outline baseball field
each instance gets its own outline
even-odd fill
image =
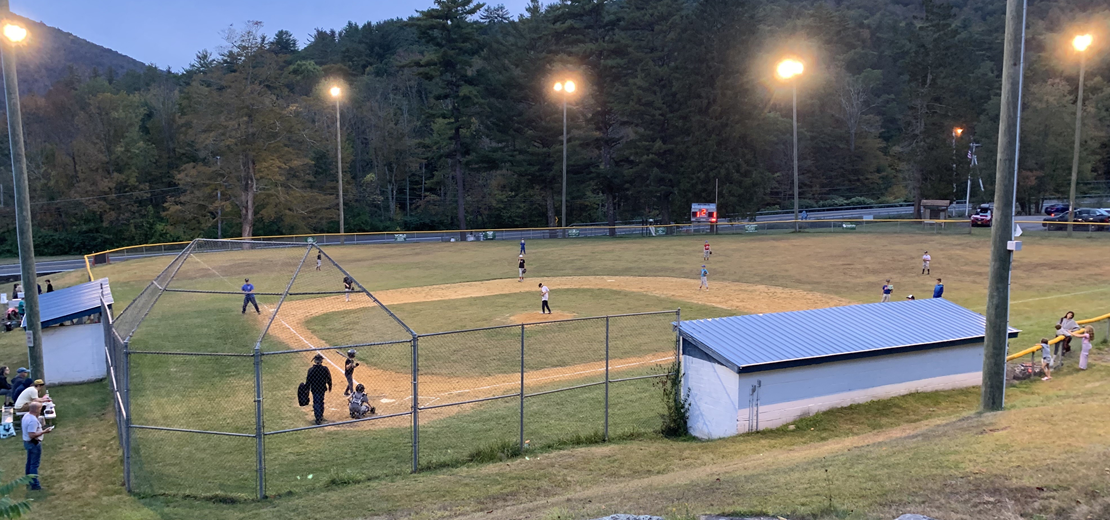
[[[1008,393],[1009,412],[976,417],[977,389],[910,396],[819,414],[794,431],[773,431],[710,443],[671,441],[657,435],[662,398],[653,378],[612,385],[610,443],[599,447],[603,393],[598,385],[526,400],[528,458],[513,451],[520,403],[513,399],[433,409],[421,416],[422,474],[405,476],[410,460],[409,416],[268,436],[266,479],[274,497],[258,513],[246,499],[254,485],[254,439],[139,431],[137,467],[141,497],[123,495],[110,405],[104,383],[58,388],[51,393],[68,415],[44,455],[44,483],[71,505],[45,499],[39,508],[56,518],[294,517],[317,504],[335,518],[452,516],[493,510],[504,518],[572,518],[630,506],[669,516],[752,509],[866,518],[944,486],[943,474],[964,474],[979,493],[1013,501],[1012,486],[1028,486],[1015,451],[1039,446],[1038,436],[1075,431],[1035,471],[1061,486],[1058,500],[1100,500],[1083,480],[1098,469],[1081,467],[1069,458],[1106,442],[1110,419],[1086,411],[1106,394],[1104,361],[1085,374],[1066,370],[1050,384],[1021,384]],[[421,338],[421,407],[498,396],[521,384],[531,392],[597,382],[605,366],[597,319],[527,326],[526,380],[520,381],[520,323],[681,309],[681,320],[878,301],[884,280],[891,279],[898,297],[928,297],[936,278],[944,278],[945,297],[980,313],[985,305],[987,235],[805,234],[710,237],[714,255],[702,262],[702,236],[529,241],[527,279],[518,283],[516,242],[436,243],[324,247],[325,253],[418,334],[495,327],[465,334]],[[313,254],[288,290],[296,294],[276,306],[305,250],[214,254],[183,266],[171,287],[199,292],[165,293],[132,339],[131,349],[159,353],[132,357],[133,423],[254,435],[254,345],[266,351],[263,379],[267,432],[311,425],[312,408],[295,406],[295,391],[316,352],[324,354],[336,387],[326,400],[325,420],[347,420],[342,369],[345,352],[322,347],[408,340],[409,334],[363,294],[342,295],[342,274],[327,262],[316,272]],[[1107,313],[1110,276],[1105,240],[1030,236],[1014,262],[1012,323],[1024,331],[1018,343],[1032,345],[1068,309],[1081,318]],[[614,319],[609,362],[614,377],[652,375],[673,359],[673,314]],[[412,407],[410,343],[358,348],[356,376],[384,417]],[[118,313],[168,264],[169,257],[134,260],[95,268],[95,276],[110,278]],[[26,354],[14,334],[0,338],[0,363],[23,366]],[[243,278],[255,284],[262,314],[241,314]],[[0,443],[6,477],[19,473],[19,445]],[[698,488],[707,479],[710,486],[745,486],[730,500]],[[886,466],[919,464],[929,459],[943,466],[894,475]],[[539,315],[540,282],[550,287],[553,315]],[[920,256],[925,249],[933,256],[931,276],[920,275]],[[709,291],[699,291],[697,275],[703,262],[709,270]],[[347,496],[367,497],[361,510],[341,507]],[[53,277],[56,286],[84,281],[80,273]],[[242,354],[237,356],[177,356],[170,352]],[[673,503],[686,503],[686,510],[665,510]],[[787,331],[770,341],[791,341]]]

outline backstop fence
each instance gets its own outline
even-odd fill
[[[657,429],[664,411],[663,393],[655,387],[676,367],[678,311],[602,316],[424,334],[417,334],[315,244],[198,240],[191,242],[115,320],[104,319],[110,379],[128,490],[144,494],[260,497],[467,463],[503,460],[537,450],[631,437]],[[328,375],[302,407],[298,389],[311,370]],[[352,406],[347,393],[374,409],[372,414]],[[265,259],[266,272],[256,273],[259,258]]]

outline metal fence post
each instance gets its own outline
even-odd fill
[[[265,498],[265,464],[263,428],[263,396],[261,372],[261,354],[260,345],[256,345],[254,352],[254,365],[256,389],[255,403],[256,413],[256,443],[258,498],[261,500]]]
[[[122,396],[124,411],[124,448],[123,452],[124,458],[124,468],[123,466],[125,488],[128,492],[132,492],[131,453],[131,427],[130,388],[130,360],[129,341],[123,341],[123,358],[122,369],[123,389]]]
[[[525,388],[525,326],[522,322],[521,326],[520,345],[520,390],[519,413],[519,444],[522,455],[525,447],[524,442],[524,410]]]
[[[419,424],[418,413],[419,409],[418,400],[418,336],[414,335],[412,339],[412,393],[413,397],[412,404],[412,473],[418,472],[419,447]]]
[[[605,322],[605,369],[604,404],[605,408],[604,419],[603,440],[608,443],[609,437],[610,383],[610,317],[606,315]]]

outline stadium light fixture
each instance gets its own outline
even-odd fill
[[[576,86],[574,82],[568,79],[561,82],[556,82],[553,87],[554,91],[558,93],[562,93],[563,115],[563,156],[562,179],[562,204],[561,217],[562,227],[566,227],[566,188],[567,166],[567,97],[576,91]]]
[[[27,35],[27,30],[19,25],[8,23],[4,25],[3,32],[4,34],[11,42],[16,43],[23,41]]]
[[[1089,33],[1084,35],[1076,35],[1072,42],[1074,49],[1080,52],[1084,52],[1090,46],[1093,41],[1093,37]]]
[[[1076,107],[1076,116],[1074,138],[1073,160],[1069,201],[1067,235],[1070,239],[1073,231],[1074,211],[1075,206],[1077,179],[1079,160],[1084,82],[1086,51],[1094,40],[1090,34],[1076,35],[1071,43],[1080,56],[1080,65],[1078,85],[1078,93]]]
[[[332,86],[330,90],[330,94],[334,97],[338,98],[341,94],[341,88],[337,86]]]
[[[793,162],[794,184],[794,214],[795,232],[799,231],[799,197],[798,164],[797,118],[797,82],[796,77],[802,74],[804,70],[804,66],[800,61],[793,59],[785,59],[777,65],[776,72],[780,79],[790,81],[793,95],[793,108],[792,112],[793,130]]]

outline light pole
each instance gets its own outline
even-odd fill
[[[953,179],[955,179],[957,174],[956,153],[956,139],[962,135],[963,129],[959,127],[954,127],[952,131],[952,157]],[[968,208],[970,204],[969,198],[970,188],[970,174],[969,172],[968,183],[968,198],[965,202],[965,216],[968,216]]]
[[[1076,191],[1080,146],[1084,75],[1085,71],[1085,52],[1092,42],[1091,34],[1076,36],[1073,40],[1073,46],[1080,56],[1080,68],[1076,114],[1073,160],[1070,190],[1067,234],[1068,238],[1072,236]]]
[[[21,271],[21,278],[25,296],[24,300],[27,342],[32,379],[44,379],[44,370],[39,303],[36,288],[36,274],[27,173],[15,55],[16,46],[26,38],[27,30],[12,22],[5,21],[3,28],[4,38],[0,39],[0,58],[3,72],[12,162],[17,234]],[[10,15],[8,0],[0,0],[0,14]]]
[[[574,82],[569,80],[559,83],[555,83],[554,88],[555,92],[562,92],[563,124],[562,185],[561,222],[562,227],[566,227],[566,198],[567,183],[566,179],[567,173],[567,98],[575,91],[576,87]],[[565,231],[563,234],[565,239]]]
[[[338,187],[339,209],[339,231],[341,235],[345,232],[344,219],[343,179],[342,176],[342,149],[340,123],[340,107],[339,103],[342,90],[337,86],[333,86],[330,90],[331,97],[335,98],[336,116],[337,154],[337,169]],[[340,240],[343,241],[342,235]]]
[[[779,63],[777,69],[777,73],[780,78],[791,82],[793,98],[792,120],[793,124],[793,177],[794,199],[794,214],[795,232],[799,231],[799,190],[798,167],[797,108],[797,81],[796,76],[800,75],[803,71],[804,67],[802,63],[793,59],[786,59]]]

